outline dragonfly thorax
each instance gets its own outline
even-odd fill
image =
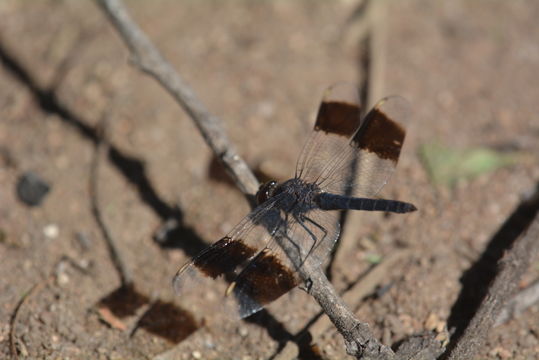
[[[321,192],[320,188],[315,183],[307,183],[299,178],[293,178],[277,185],[273,191],[272,196],[276,196],[281,193],[285,193],[288,195],[281,198],[277,206],[283,210],[288,211],[294,210],[300,212],[305,212],[316,206],[315,201],[316,196]]]

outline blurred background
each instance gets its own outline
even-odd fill
[[[405,216],[362,213],[350,216],[327,273],[339,291],[345,293],[387,259],[395,259],[369,289],[358,292],[349,305],[386,345],[426,329],[460,328],[476,306],[503,250],[509,246],[508,234],[521,232],[524,225],[507,222],[523,202],[537,198],[539,139],[539,2],[493,0],[437,2],[421,0],[379,2],[355,0],[323,1],[131,1],[125,3],[134,19],[223,125],[239,152],[260,176],[282,180],[293,176],[295,162],[313,124],[324,88],[339,81],[356,82],[370,105],[383,96],[397,94],[408,99],[414,111],[398,168],[380,196],[414,203],[420,211]],[[188,314],[183,307],[200,299],[175,298],[170,281],[178,267],[200,249],[223,236],[250,210],[243,196],[229,181],[185,111],[152,79],[130,64],[130,54],[100,8],[93,1],[37,1],[1,0],[0,9],[0,358],[10,354],[10,334],[16,330],[15,348],[21,358],[188,359],[345,358],[343,341],[332,327],[314,330],[308,326],[320,309],[306,293],[296,289],[247,322],[214,322],[201,305],[198,312]],[[537,306],[493,329],[480,359],[530,359],[539,352],[539,310]],[[135,289],[122,288],[94,211],[96,206],[134,278]],[[539,260],[536,256],[519,286],[524,289],[539,278]],[[103,138],[99,123],[107,119],[106,146],[95,147]],[[13,312],[23,298],[13,329]],[[535,204],[524,217],[538,211]],[[98,183],[98,202],[93,190]]]

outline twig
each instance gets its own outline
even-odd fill
[[[538,280],[517,294],[508,302],[499,315],[497,319],[495,324],[496,326],[500,325],[513,318],[518,316],[528,308],[533,305],[539,302],[539,280]]]
[[[155,78],[176,100],[194,121],[204,139],[227,170],[240,190],[249,197],[250,202],[254,200],[253,195],[257,192],[259,185],[258,181],[245,162],[237,153],[221,125],[220,119],[210,113],[197,97],[193,91],[168,62],[164,58],[135,22],[131,18],[127,12],[121,0],[97,0],[128,47],[135,63],[141,70]]]
[[[385,93],[384,89],[386,70],[385,72],[386,64],[387,18],[386,14],[387,10],[386,1],[370,0],[370,5],[369,16],[371,24],[371,30],[368,36],[368,50],[369,62],[367,80],[368,81],[367,100],[366,104],[368,109],[374,106]]]
[[[10,330],[9,334],[10,346],[10,352],[13,359],[19,359],[19,358],[15,342],[16,340],[16,332],[15,328],[18,318],[19,312],[24,303],[28,300],[38,287],[42,286],[43,282],[39,283],[35,283],[20,299],[17,304],[14,310],[10,320]]]
[[[361,75],[361,80],[358,87],[360,92],[361,100],[364,104],[364,109],[367,110],[379,100],[383,97],[384,91],[385,64],[386,60],[385,55],[386,42],[385,29],[387,20],[384,17],[386,13],[386,1],[382,0],[365,0],[361,7],[361,16],[356,16],[356,23],[360,23],[362,29],[359,33],[355,33],[354,44],[359,47],[358,52],[360,58],[358,64]],[[333,270],[333,264],[338,263],[341,257],[345,256],[355,244],[360,232],[363,214],[361,212],[347,211],[343,217],[345,226],[343,226],[341,237],[329,266],[329,271]],[[349,171],[356,172],[355,168]]]
[[[307,273],[302,274],[303,277],[309,276],[312,282],[309,292],[317,301],[331,321],[344,338],[347,353],[359,359],[394,359],[395,355],[390,348],[380,343],[373,335],[367,323],[363,323],[357,320],[353,313],[339,296],[320,268],[310,269],[306,266],[300,270]]]
[[[39,282],[33,285],[19,300],[14,310],[10,320],[10,329],[9,336],[10,352],[13,359],[19,359],[19,358],[15,342],[16,340],[16,332],[15,328],[21,308],[36,292],[42,288],[53,278],[52,271],[46,278]],[[53,268],[54,270],[61,261],[63,261],[63,255]]]
[[[21,297],[14,310],[10,320],[10,326],[9,339],[10,351],[12,358],[19,359],[19,357],[15,343],[16,339],[16,333],[15,328],[21,308],[30,298],[40,290],[53,279],[55,270],[62,262],[67,261],[76,269],[83,272],[86,270],[82,270],[79,265],[66,255],[62,255],[52,268],[53,270],[50,271],[46,278],[39,282],[35,284]]]
[[[209,112],[196,97],[194,93],[166,60],[162,56],[152,43],[128,14],[121,0],[97,0],[130,50],[135,62],[141,70],[151,75],[172,95],[192,118],[205,140],[232,176],[236,184],[244,194],[251,196],[258,190],[258,182],[247,165],[234,149],[220,124],[220,120]],[[390,348],[379,343],[374,337],[367,324],[359,322],[338,295],[322,271],[319,267],[311,268],[305,266],[300,268],[300,276],[311,284],[309,292],[316,300],[345,339],[348,353],[365,359],[394,359],[394,354]]]
[[[357,281],[350,289],[343,294],[343,300],[348,304],[358,304],[362,299],[375,290],[376,286],[382,282],[384,278],[387,278],[388,272],[395,267],[398,262],[410,254],[410,250],[401,250],[391,254],[381,263],[375,267],[362,278]],[[320,317],[311,325],[310,330],[313,338],[317,338],[326,332],[330,326],[329,319],[325,317]]]
[[[524,235],[521,235],[515,242],[513,246],[498,263],[499,271],[488,291],[487,295],[464,332],[451,351],[448,360],[467,359],[472,359],[480,348],[485,343],[488,332],[493,326],[495,322],[507,301],[514,293],[518,285],[519,279],[528,267],[530,260],[539,249],[539,214],[536,214],[535,218]]]
[[[101,214],[101,206],[99,190],[99,166],[100,158],[109,152],[107,132],[107,122],[109,115],[106,109],[99,125],[101,134],[96,144],[94,154],[91,165],[89,183],[89,187],[91,203],[91,209],[100,230],[107,245],[111,259],[120,277],[122,286],[130,286],[133,282],[131,273],[122,257],[121,252],[117,244]]]

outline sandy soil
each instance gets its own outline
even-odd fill
[[[214,314],[183,312],[185,304],[197,304],[198,298],[176,298],[169,282],[179,266],[205,244],[213,242],[233,227],[250,210],[242,195],[223,179],[222,170],[212,165],[212,155],[188,116],[154,81],[128,64],[128,52],[97,6],[89,1],[5,1],[0,2],[0,50],[3,59],[0,81],[0,358],[9,356],[10,319],[22,297],[37,284],[19,310],[14,329],[21,358],[42,359],[265,359],[278,355],[288,340],[298,334],[320,310],[306,293],[296,289],[269,307],[267,312],[243,322],[220,321]],[[337,256],[330,273],[337,288],[343,290],[360,280],[372,266],[373,259],[406,250],[406,256],[388,271],[379,285],[388,291],[350,303],[360,319],[367,321],[380,339],[390,345],[433,324],[455,326],[471,304],[453,306],[486,277],[469,272],[496,238],[497,230],[539,182],[539,101],[539,2],[467,1],[436,2],[415,0],[391,3],[383,20],[386,36],[384,94],[401,94],[413,104],[414,114],[398,169],[381,196],[413,202],[420,212],[403,216],[361,213],[357,233]],[[221,117],[229,135],[249,164],[280,180],[292,176],[296,158],[309,131],[323,90],[331,83],[363,79],[357,45],[353,40],[355,2],[160,1],[128,1],[133,16],[214,113]],[[433,185],[417,154],[421,144],[437,143],[460,149],[486,147],[527,154],[526,160],[447,188]],[[534,305],[521,316],[493,329],[479,359],[536,359],[539,352],[539,307]],[[89,186],[97,122],[108,116],[111,156],[101,155],[98,177],[101,213],[134,276],[136,293],[121,293],[120,282],[93,214]],[[309,341],[298,341],[300,358],[333,359],[346,357],[342,340],[333,328]],[[48,181],[52,189],[41,206],[30,208],[18,201],[15,190],[18,177],[30,170]],[[160,246],[153,239],[156,230],[170,217],[182,222],[172,241]],[[536,258],[520,285],[524,287],[539,277],[539,262]]]

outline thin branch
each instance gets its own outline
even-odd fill
[[[514,296],[506,305],[498,317],[495,324],[497,326],[502,324],[518,316],[527,309],[537,303],[539,303],[539,279],[531,285],[526,288]]]
[[[121,0],[97,0],[130,50],[135,62],[140,69],[153,77],[171,94],[192,118],[208,145],[225,166],[242,192],[248,195],[254,195],[258,189],[258,182],[242,158],[237,154],[221,126],[218,118],[210,113],[197,98],[194,93],[173,68],[163,57],[134,21],[129,16]],[[348,353],[362,359],[394,359],[394,354],[390,348],[378,342],[370,330],[368,324],[359,322],[336,292],[319,266],[311,268],[304,266],[299,268],[301,277],[310,283],[309,292],[316,300],[345,339]]]
[[[489,331],[494,325],[505,304],[516,291],[520,278],[529,266],[530,260],[539,249],[539,214],[536,214],[535,218],[526,232],[517,239],[513,246],[498,263],[499,270],[497,275],[489,289],[487,294],[462,336],[451,351],[448,360],[467,359],[473,359],[478,350],[482,347],[486,340]]]
[[[24,304],[31,296],[40,285],[41,287],[43,283],[36,283],[26,292],[23,295],[18,302],[14,310],[10,320],[10,330],[9,334],[10,352],[13,359],[19,359],[19,357],[16,345],[16,332],[15,328],[18,318],[20,310]]]
[[[128,14],[121,0],[97,0],[128,47],[135,63],[141,70],[155,78],[176,100],[194,121],[204,139],[227,170],[240,190],[253,200],[253,196],[258,190],[259,184],[256,178],[246,163],[238,154],[221,125],[220,119],[210,113],[197,97],[190,87],[160,53],[144,33]]]
[[[353,313],[339,296],[321,269],[318,266],[309,273],[312,285],[308,292],[315,298],[326,314],[344,338],[347,353],[359,359],[394,359],[395,355],[390,348],[380,343],[374,336],[370,329],[368,324],[358,321]]]
[[[366,110],[370,109],[384,94],[384,85],[386,54],[387,3],[383,0],[365,0],[355,14],[356,23],[355,27],[360,27],[361,31],[356,33],[352,32],[348,39],[354,34],[353,42],[345,39],[345,42],[353,43],[357,48],[358,58],[358,65],[361,79],[358,85],[362,102]],[[330,275],[334,264],[339,262],[341,258],[347,254],[355,244],[362,228],[362,213],[355,211],[346,211],[343,216],[343,227],[339,242],[334,250],[334,255],[329,265]],[[355,174],[356,169],[350,169],[351,172]],[[348,21],[350,26],[354,17]]]
[[[359,304],[361,300],[374,291],[377,286],[388,277],[388,274],[397,267],[398,262],[407,257],[411,251],[407,249],[399,250],[391,254],[375,267],[359,280],[349,289],[342,295],[344,301],[348,304]],[[325,333],[331,325],[328,318],[324,317],[319,317],[312,325],[309,330],[312,336],[316,338]]]

